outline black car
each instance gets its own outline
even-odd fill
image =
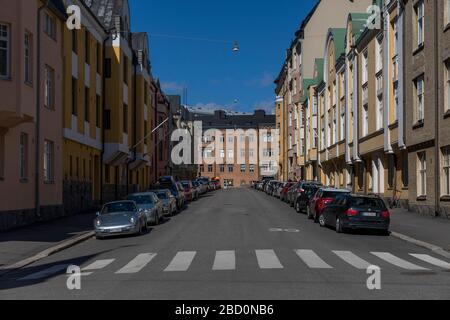
[[[322,186],[322,184],[315,182],[302,182],[295,188],[292,196],[295,209],[298,213],[305,212],[309,203],[311,199]]]
[[[177,211],[179,212],[184,208],[185,202],[185,196],[183,190],[181,189],[180,188],[178,184],[172,176],[165,176],[160,178],[159,177],[157,184],[151,189],[166,189],[170,190],[172,194],[176,199],[177,207]]]
[[[347,194],[339,196],[327,207],[323,211],[319,217],[319,222],[322,227],[329,226],[336,228],[336,232],[341,233],[349,229],[368,229],[379,230],[386,234],[389,232],[390,222],[390,213],[382,199],[377,196],[368,196]]]

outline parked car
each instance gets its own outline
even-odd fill
[[[335,200],[337,196],[348,194],[351,193],[347,190],[338,189],[330,188],[320,188],[312,198],[309,203],[307,207],[307,215],[308,219],[313,219],[318,224],[319,217],[327,205],[331,204]]]
[[[293,194],[295,210],[299,213],[305,212],[310,200],[314,196],[317,191],[322,185],[316,182],[302,182],[294,192]]]
[[[165,215],[170,216],[174,216],[177,212],[177,206],[176,199],[168,189],[163,189],[165,190],[155,190],[154,192],[158,197],[162,203],[163,207],[163,211]]]
[[[94,221],[94,226],[95,234],[97,239],[120,235],[143,234],[145,233],[147,229],[146,218],[143,212],[138,210],[137,204],[133,201],[119,201],[105,204],[100,212],[97,213],[97,217]]]
[[[319,217],[319,222],[322,227],[329,226],[334,227],[337,233],[345,232],[348,229],[370,229],[382,231],[382,232],[387,234],[389,232],[390,224],[390,213],[382,199],[377,196],[365,196],[359,195],[348,194],[339,196],[328,206],[322,212]]]
[[[185,198],[184,193],[180,187],[179,183],[177,183],[173,177],[169,176],[159,178],[155,188],[156,190],[161,189],[169,189],[174,197],[176,198],[177,206],[177,211],[181,211],[184,207],[185,203]]]
[[[195,191],[191,181],[182,181],[181,184],[184,190],[185,197],[186,201],[192,201],[196,200],[195,197]]]
[[[273,195],[273,193],[275,186],[277,182],[278,181],[272,180],[267,184],[266,189],[265,191],[267,195]]]
[[[192,181],[192,184],[194,188],[195,192],[194,198],[197,200],[200,198],[200,183],[196,181]]]
[[[281,191],[280,194],[280,200],[284,202],[287,202],[288,190],[289,192],[290,188],[295,184],[291,182],[287,182]]]
[[[294,207],[294,195],[296,192],[300,192],[300,187],[302,183],[303,182],[295,182],[287,192],[286,201],[291,207]]]
[[[157,195],[153,192],[146,193],[140,193],[132,194],[127,197],[127,200],[135,202],[139,211],[144,213],[146,220],[146,224],[159,225],[160,221],[164,219],[163,205]]]
[[[286,184],[286,182],[278,182],[275,187],[274,190],[273,195],[274,197],[279,199],[281,195],[281,192]]]
[[[202,180],[196,180],[196,181],[199,185],[199,191],[200,195],[203,195],[207,193],[208,191],[207,184]]]
[[[186,193],[185,195],[183,184],[182,186],[181,182],[177,182],[177,185],[176,183],[181,199],[182,197],[182,208],[181,206],[180,211],[184,209],[187,201],[189,201],[186,198]]]

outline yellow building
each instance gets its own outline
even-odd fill
[[[64,94],[63,132],[64,136],[63,151],[64,206],[67,213],[77,213],[91,209],[94,203],[98,203],[101,198],[102,138],[102,133],[103,77],[104,73],[103,66],[104,40],[107,36],[104,28],[89,9],[82,4],[78,3],[82,11],[82,21],[83,25],[81,30],[70,30],[65,27],[63,33],[64,41],[63,58],[65,71],[63,80]]]
[[[287,181],[289,177],[289,170],[287,153],[288,151],[288,120],[287,99],[288,91],[287,74],[286,63],[285,63],[278,77],[275,82],[277,86],[276,91],[277,98],[276,99],[276,117],[277,129],[279,129],[279,139],[280,143],[279,148],[279,173],[279,180],[283,181]]]

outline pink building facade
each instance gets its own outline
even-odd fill
[[[64,5],[58,0],[51,0],[46,7],[45,2],[36,0],[0,0],[0,160],[0,231],[28,224],[37,221],[51,219],[62,215],[62,106],[62,80],[63,72],[62,49],[63,43],[62,39],[65,22]]]

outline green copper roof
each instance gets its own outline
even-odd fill
[[[309,98],[309,88],[313,85],[315,84],[315,79],[304,79],[303,82],[303,91],[304,93],[300,100],[301,105],[302,104],[306,103],[306,102]]]
[[[335,61],[337,61],[341,55],[345,53],[346,41],[345,42],[346,36],[346,31],[348,31],[344,28],[330,28],[329,31],[329,36],[332,36],[334,41],[335,49]]]

